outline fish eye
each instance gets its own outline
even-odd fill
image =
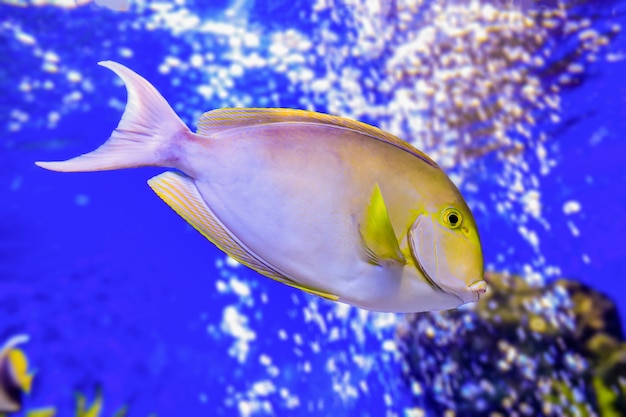
[[[444,225],[451,229],[455,229],[461,226],[463,217],[459,210],[452,208],[447,208],[443,210],[441,217]]]

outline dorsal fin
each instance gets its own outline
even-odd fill
[[[412,154],[432,166],[438,168],[437,164],[427,155],[401,139],[376,127],[350,119],[311,111],[283,108],[224,108],[210,111],[203,114],[198,121],[198,134],[209,136],[218,132],[241,127],[277,123],[313,123],[334,126],[355,131],[400,148]]]

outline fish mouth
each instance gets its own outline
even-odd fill
[[[485,280],[478,280],[468,286],[468,289],[474,294],[478,300],[482,294],[486,293],[487,289],[487,284]]]

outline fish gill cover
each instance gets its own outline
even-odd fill
[[[596,184],[624,199],[624,192],[603,183],[616,169],[594,174],[598,163],[585,166],[587,173],[575,173],[569,160],[586,161],[578,152],[593,154],[594,146],[614,140],[616,127],[596,113],[619,114],[619,100],[600,78],[623,67],[622,2],[552,1],[400,1],[332,0],[274,2],[235,0],[231,2],[156,1],[118,2],[4,0],[0,6],[2,121],[3,181],[7,204],[2,215],[3,248],[1,334],[30,333],[33,361],[41,369],[40,386],[31,398],[40,405],[57,404],[71,392],[102,383],[114,408],[130,400],[132,415],[233,415],[312,414],[413,415],[455,408],[446,392],[421,389],[409,392],[400,377],[403,355],[394,332],[404,317],[366,312],[284,290],[239,267],[181,225],[142,188],[146,172],[121,174],[112,180],[82,175],[62,191],[26,166],[45,152],[65,155],[95,147],[110,133],[126,102],[117,81],[94,64],[106,58],[120,61],[152,80],[190,127],[205,110],[222,107],[298,107],[367,121],[410,141],[433,157],[457,184],[475,213],[485,247],[487,269],[520,274],[526,284],[539,289],[564,273],[609,274],[607,278],[576,276],[606,290],[624,291],[621,250],[596,244],[601,221],[589,209],[600,208],[611,218],[619,218],[623,206],[616,202],[600,205],[588,186],[586,195],[567,190],[582,184]],[[549,323],[573,323],[572,298],[561,294],[531,307]],[[427,325],[433,321],[455,324],[456,318],[434,313],[417,317],[417,334],[441,331],[453,340],[439,354],[452,355],[465,331]],[[592,96],[595,87],[608,95],[586,103],[580,96]],[[471,306],[459,312],[464,321],[475,317]],[[437,352],[428,352],[424,363],[436,363]],[[621,223],[613,225],[612,237],[626,230]],[[49,222],[64,215],[64,225]],[[71,400],[59,408],[69,413]],[[476,367],[464,357],[461,366]]]

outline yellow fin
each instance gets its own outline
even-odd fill
[[[334,301],[338,301],[339,297],[333,294],[325,292],[308,287],[303,286],[299,284],[297,284],[292,281],[282,281],[278,280],[282,283],[310,294],[314,295],[330,300]]]
[[[386,206],[379,185],[376,183],[365,212],[364,221],[360,227],[360,232],[364,242],[369,262],[376,265],[381,265],[389,261],[394,261],[402,264],[407,263],[399,247],[398,241],[392,226]]]
[[[205,136],[210,136],[218,132],[241,127],[277,123],[313,123],[327,125],[352,130],[390,144],[406,151],[412,154],[433,167],[438,168],[437,164],[427,155],[398,137],[373,126],[357,121],[337,116],[303,110],[283,108],[225,108],[210,111],[203,114],[198,121],[198,133]]]
[[[7,356],[9,362],[11,366],[12,375],[20,389],[26,393],[30,393],[32,384],[33,375],[28,373],[28,361],[24,353],[20,349],[14,348],[8,351]]]
[[[220,249],[239,262],[265,276],[290,286],[312,294],[337,301],[338,297],[332,294],[302,286],[265,263],[255,255],[241,242],[231,234],[207,205],[197,189],[193,180],[189,177],[172,171],[169,171],[151,178],[148,182],[149,186],[174,210],[205,237]]]

